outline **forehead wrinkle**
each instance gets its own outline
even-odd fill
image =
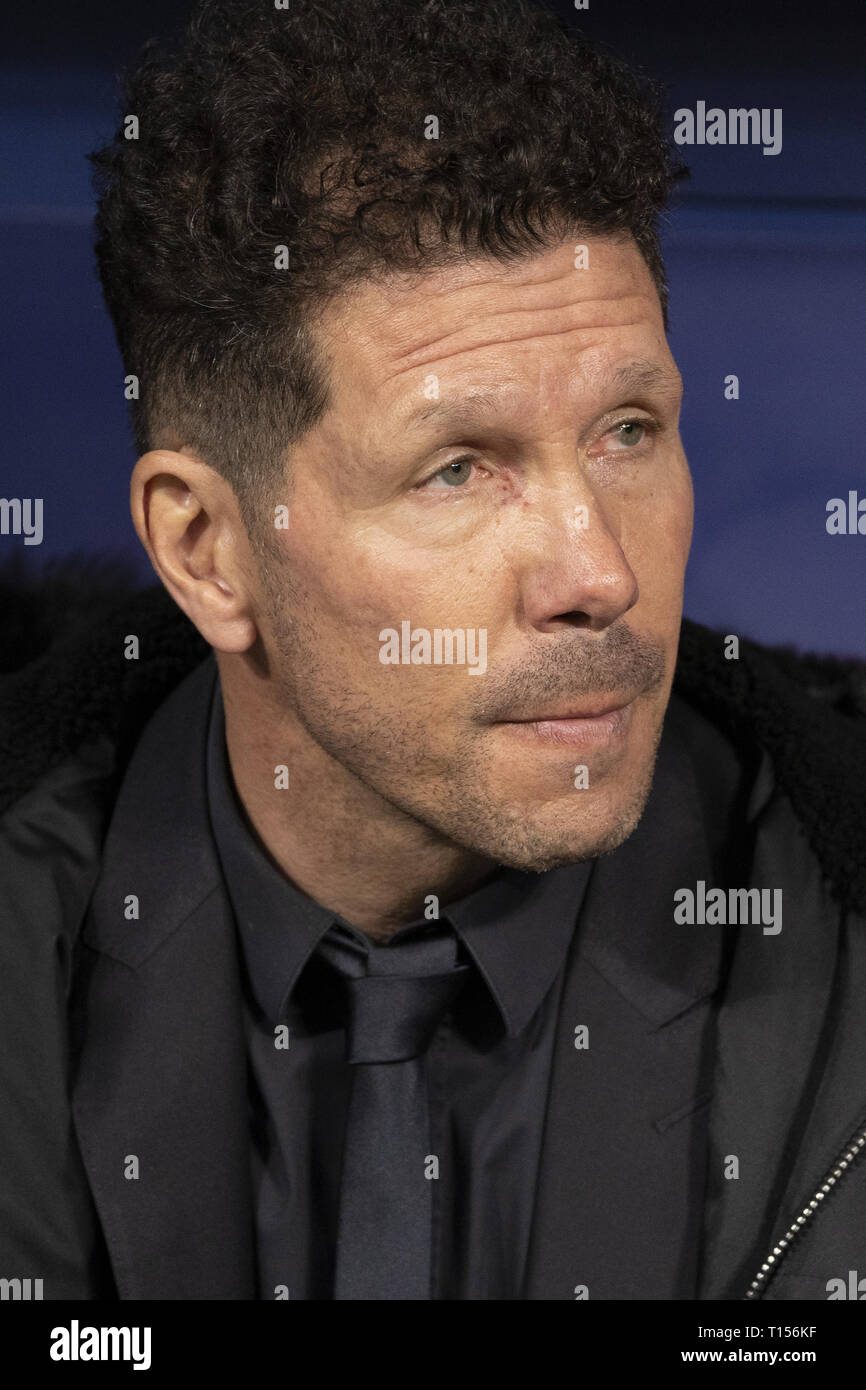
[[[484,419],[494,416],[510,403],[516,387],[524,383],[517,381],[505,380],[489,386],[471,385],[454,398],[431,402],[400,417],[395,423],[396,430],[402,431],[420,426],[431,418],[438,425],[483,423]],[[610,381],[613,388],[628,391],[655,390],[671,398],[679,394],[682,385],[680,375],[675,366],[642,358],[620,364],[611,372]],[[566,393],[575,399],[588,393],[573,388],[600,378],[604,390],[604,372],[596,370],[590,374],[573,373]]]
[[[422,368],[433,362],[444,362],[455,356],[489,346],[505,346],[517,343],[560,337],[570,333],[595,332],[601,328],[626,328],[635,326],[636,319],[615,317],[606,319],[586,314],[587,320],[569,324],[563,328],[540,329],[534,324],[531,331],[518,332],[506,337],[492,334],[454,347],[449,351],[442,351],[448,343],[465,337],[477,329],[476,325],[457,329],[429,340],[389,359],[389,365],[405,363],[388,376],[388,380],[395,380],[406,372]],[[589,310],[600,304],[615,302],[623,306],[623,312],[634,314],[636,296],[624,301],[621,296],[612,296],[607,299],[599,299],[560,306],[551,312],[557,314],[568,313],[577,308]],[[516,310],[512,308],[490,312],[485,316],[489,320],[508,318],[525,318],[538,310]]]
[[[420,287],[428,299],[440,301],[449,300],[454,303],[453,313],[462,317],[467,313],[467,300],[470,308],[473,302],[483,298],[490,287],[512,291],[527,291],[519,296],[518,307],[543,309],[551,306],[543,303],[543,294],[548,287],[558,296],[560,283],[567,279],[574,281],[575,272],[574,265],[570,263],[554,275],[542,271],[537,279],[515,280],[503,275],[501,265],[493,274],[464,280],[457,284],[440,282],[452,267],[421,279]],[[410,273],[401,284],[399,278],[396,283],[398,297],[405,290],[419,289],[418,276]],[[382,312],[389,318],[398,306],[390,299]],[[620,298],[616,293],[609,296],[597,295],[597,301]],[[388,289],[394,287],[393,283],[379,286],[388,296]]]

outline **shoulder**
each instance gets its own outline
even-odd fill
[[[141,588],[128,566],[116,560],[66,560],[34,574],[15,561],[0,570],[0,814],[13,804],[39,780],[77,750],[94,741],[111,739],[121,764],[131,750],[144,723],[179,681],[210,653],[210,648],[160,584]]]
[[[675,691],[708,718],[738,747],[768,754],[779,789],[787,796],[840,903],[846,907],[866,911],[866,837],[863,830],[863,788],[866,783],[866,661],[799,651],[790,646],[767,646],[741,637],[735,655],[725,634],[684,619],[675,678]]]
[[[677,671],[677,681],[685,689],[699,690],[704,698],[714,701],[721,707],[740,707],[749,695],[775,694],[785,702],[814,701],[833,708],[857,721],[866,720],[866,659],[799,651],[792,644],[772,646],[739,637],[734,648],[730,635],[684,618],[682,623]]]

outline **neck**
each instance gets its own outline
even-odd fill
[[[375,941],[385,941],[409,921],[425,916],[434,919],[448,902],[458,899],[493,875],[497,867],[491,860],[463,849],[390,803],[335,760],[309,734],[292,713],[276,706],[261,683],[246,680],[242,670],[220,663],[228,755],[235,787],[259,842],[285,877],[314,901],[345,918]],[[276,767],[288,769],[288,788],[278,789]]]

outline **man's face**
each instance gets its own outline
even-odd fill
[[[260,625],[276,700],[348,774],[379,795],[386,815],[407,816],[456,844],[513,867],[538,871],[612,850],[634,830],[646,802],[675,662],[692,519],[692,484],[678,432],[680,379],[666,342],[658,297],[643,259],[632,241],[588,239],[588,267],[575,268],[575,240],[507,267],[483,259],[428,275],[369,282],[329,306],[314,328],[332,363],[332,404],[322,420],[291,453],[290,525],[269,537]]]

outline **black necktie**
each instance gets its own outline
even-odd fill
[[[353,1069],[342,1169],[334,1289],[336,1300],[427,1300],[431,1295],[432,1180],[424,1171],[430,1156],[430,1126],[425,1054],[438,1025],[464,983],[471,966],[456,964],[457,940],[450,931],[381,946],[372,945],[366,950],[338,928],[329,930],[317,950],[343,977],[347,995],[346,1057]]]

